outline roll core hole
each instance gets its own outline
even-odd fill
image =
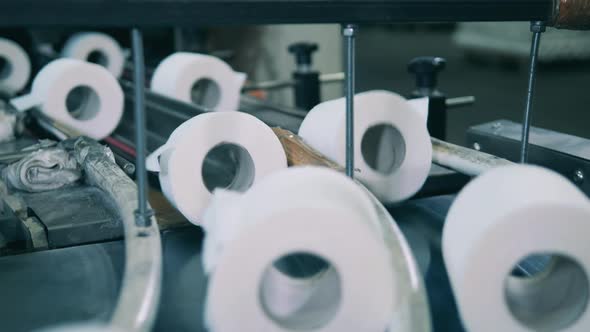
[[[589,292],[589,280],[583,268],[574,260],[568,256],[549,253],[541,253],[524,257],[515,267],[532,258],[551,257],[550,263],[541,271],[529,277],[520,277],[509,274],[505,280],[505,299],[508,307],[513,316],[521,323],[528,328],[535,331],[557,331],[568,327],[577,321],[587,308]]]
[[[213,147],[206,155],[202,167],[202,174],[203,182],[208,190],[212,193],[215,188],[222,188],[237,191],[245,191],[251,187],[255,177],[255,169],[254,162],[248,151],[243,147],[237,144],[224,142]]]
[[[95,117],[100,112],[100,99],[95,90],[88,86],[81,85],[71,89],[66,98],[66,107],[71,116],[81,121],[89,120]]]
[[[295,252],[278,258],[266,267],[259,285],[259,294],[261,305],[267,316],[277,324],[287,330],[309,331],[325,327],[334,317],[339,309],[342,297],[341,279],[338,272],[329,261],[315,254],[302,252]]]
[[[203,106],[209,109],[215,109],[219,103],[221,96],[221,91],[219,85],[214,81],[210,79],[206,78],[202,78],[194,83],[191,89],[191,98],[192,102],[198,105]]]
[[[87,57],[87,61],[93,63],[100,65],[104,67],[107,67],[109,63],[107,55],[103,52],[98,50],[93,50],[95,51],[90,52],[88,56]]]
[[[6,79],[11,75],[13,70],[11,62],[6,58],[0,55],[0,79],[4,80],[5,79]]]
[[[406,154],[406,143],[400,131],[395,127],[389,124],[379,124],[369,128],[364,134],[361,141],[361,153],[367,165],[377,172],[384,174],[390,174],[396,171],[401,166]]]

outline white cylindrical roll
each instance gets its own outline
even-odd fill
[[[69,58],[73,58],[98,64],[108,69],[116,78],[120,77],[124,69],[125,55],[118,42],[113,38],[106,34],[98,32],[83,32],[72,35],[66,42],[62,51],[62,57]]]
[[[287,167],[286,155],[279,140],[270,128],[261,121],[251,115],[239,112],[216,112],[202,114],[191,119],[184,123],[175,130],[166,144],[148,157],[148,169],[160,172],[159,177],[163,193],[189,221],[198,225],[203,211],[208,204],[213,189],[223,182],[222,187],[237,191],[245,191],[253,184],[272,172]],[[209,178],[205,164],[206,159],[218,164],[214,165],[219,172],[235,164],[235,172],[228,171],[228,178],[219,179],[217,183]],[[225,152],[229,157],[224,160],[221,155]],[[221,158],[212,158],[215,153]]]
[[[355,96],[354,133],[355,138],[354,149],[354,159],[357,178],[362,182],[383,202],[390,203],[401,201],[414,195],[423,185],[431,168],[432,147],[424,118],[403,98],[396,94],[385,91],[369,91]],[[321,103],[310,111],[300,127],[299,134],[308,144],[339,164],[344,165],[346,160],[346,143],[345,98]]]
[[[26,52],[20,45],[13,41],[8,39],[0,38],[0,92],[9,95],[13,95],[21,91],[28,82],[31,72],[31,64],[29,56]]]
[[[117,126],[122,116],[124,104],[123,92],[118,82],[104,67],[74,59],[57,59],[47,65],[38,73],[33,82],[30,95],[20,97],[11,101],[17,109],[24,110],[37,106],[44,114],[61,124],[91,138],[100,140],[109,135]]]
[[[204,245],[205,268],[210,274],[206,305],[206,321],[211,331],[293,331],[302,330],[325,331],[386,331],[403,298],[400,293],[404,291],[396,282],[396,273],[389,251],[383,240],[377,214],[367,194],[353,182],[342,174],[325,168],[305,167],[287,169],[272,174],[240,196],[234,195],[230,201],[214,202],[205,219],[206,238]],[[289,258],[293,259],[304,254],[325,262],[325,266],[309,276],[292,277],[279,270],[278,262]]]
[[[535,166],[514,165],[501,167],[488,171],[471,182],[458,195],[448,214],[443,232],[443,252],[451,283],[463,322],[468,331],[590,331],[590,313],[587,302],[589,297],[590,247],[587,236],[590,232],[590,204],[585,195],[566,179],[551,171]],[[550,255],[552,263],[528,277],[518,276],[512,272],[518,263],[534,255]]]
[[[189,103],[194,103],[215,111],[234,111],[238,110],[241,89],[247,76],[242,73],[234,72],[228,64],[217,58],[209,55],[181,52],[170,55],[161,62],[154,72],[151,83],[151,90],[157,93]]]

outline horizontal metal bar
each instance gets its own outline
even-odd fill
[[[487,21],[517,21],[552,20],[554,12],[553,0],[356,0],[293,0],[289,1],[257,0],[77,0],[3,0],[0,5],[0,26],[85,26],[117,27],[140,26],[185,26],[223,24],[318,23],[380,23],[413,22]]]
[[[475,103],[476,99],[474,96],[462,96],[464,97],[459,97],[449,98],[445,101],[447,109],[448,108],[457,108],[471,105]]]
[[[507,165],[512,165],[512,162],[492,155],[463,147],[446,142],[435,138],[431,138],[433,149],[433,155],[432,159],[434,163],[456,171],[466,175],[476,176],[492,168]]]

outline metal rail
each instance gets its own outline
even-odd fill
[[[556,17],[558,8],[554,4],[554,0],[360,0],[295,0],[283,1],[261,0],[78,0],[3,0],[0,5],[0,26],[16,26],[29,27],[33,26],[112,27],[149,26],[194,26],[196,21],[200,25],[308,23],[373,23],[418,22],[495,21],[549,21]]]

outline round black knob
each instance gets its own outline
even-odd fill
[[[299,42],[289,45],[288,49],[289,52],[295,55],[297,66],[311,66],[312,62],[312,53],[318,50],[319,46],[315,43],[309,42]]]
[[[444,69],[446,65],[446,60],[440,57],[426,56],[414,58],[408,65],[408,71],[416,75],[416,88],[419,90],[427,89],[430,90],[434,90],[436,89],[438,73]]]

